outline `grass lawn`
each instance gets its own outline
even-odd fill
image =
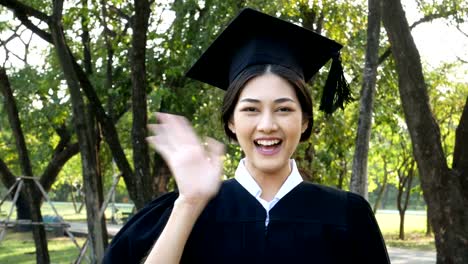
[[[398,240],[399,232],[399,224],[400,220],[398,214],[381,213],[377,212],[376,217],[380,228],[382,232],[387,246],[394,247],[414,249],[425,250],[435,250],[434,238],[433,236],[425,237],[426,227],[426,215],[421,215],[409,214],[405,215],[405,240]]]
[[[15,233],[12,231],[8,230],[7,234],[2,242],[0,242],[0,263],[5,264],[32,264],[36,263],[35,258],[35,248],[31,233]],[[77,257],[79,253],[77,248],[68,237],[58,237],[56,238],[48,238],[48,244],[49,254],[51,259],[51,263],[72,263]],[[85,240],[84,238],[77,238],[78,243],[81,247]]]

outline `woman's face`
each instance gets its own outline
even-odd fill
[[[236,136],[238,141],[246,156],[246,166],[250,173],[254,175],[279,173],[288,175],[290,173],[289,160],[298,145],[302,132],[306,130],[307,126],[307,121],[303,121],[303,115],[300,104],[293,87],[288,81],[274,74],[268,73],[256,77],[247,82],[240,94],[231,119],[229,123],[229,128]]]

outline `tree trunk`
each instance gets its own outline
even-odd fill
[[[449,169],[442,147],[439,128],[432,114],[418,51],[412,38],[402,5],[399,0],[385,0],[384,5],[383,21],[391,44],[399,78],[399,85],[400,95],[407,125],[411,136],[414,155],[418,166],[422,187],[435,237],[438,264],[446,263],[455,264],[468,263],[468,213],[468,189],[465,184],[468,180],[468,162],[454,162],[452,171]],[[457,132],[454,156],[454,161],[467,161],[467,149],[468,132],[467,128],[468,116],[467,104],[465,106]]]
[[[347,161],[345,155],[340,150],[340,152],[338,155],[338,161],[340,165],[340,168],[338,174],[339,174],[338,179],[337,188],[341,190],[343,187],[344,178],[346,177],[347,169],[348,171]]]
[[[397,207],[399,212],[400,218],[400,222],[399,239],[404,240],[405,236],[404,226],[405,214],[408,207],[412,185],[412,182],[414,174],[414,161],[411,161],[411,164],[404,164],[401,170],[398,171],[399,177],[398,189],[397,202]]]
[[[399,239],[401,240],[405,240],[404,222],[405,218],[405,212],[400,211],[399,214],[400,218],[399,231]]]
[[[16,104],[8,77],[4,68],[0,68],[0,91],[4,98],[4,105],[12,131],[13,136],[14,136],[19,158],[19,162],[24,176],[28,176],[32,177],[33,175],[28,153],[21,126],[21,122],[19,118],[18,110]],[[27,195],[23,188],[16,205],[17,213],[17,219],[32,219],[31,213],[30,202],[26,196]],[[7,188],[11,187],[16,181],[16,176],[11,173],[4,175],[10,177],[2,180]],[[25,186],[31,187],[29,184]],[[5,168],[7,168],[5,163]]]
[[[380,33],[381,9],[381,4],[380,0],[368,0],[369,11],[368,18],[366,59],[363,76],[363,83],[361,93],[359,117],[357,133],[356,138],[356,142],[350,186],[350,191],[360,194],[367,199],[368,198],[367,167],[369,144],[372,122],[373,106],[376,82],[377,69],[378,65],[378,53]]]
[[[389,189],[387,185],[387,188],[385,190],[382,201],[382,206],[380,207],[385,208],[386,208],[387,204],[388,206],[389,200],[389,193],[390,187]]]
[[[78,78],[74,68],[73,61],[66,44],[61,25],[61,21],[63,2],[59,0],[54,1],[54,11],[49,24],[53,41],[55,45],[60,64],[61,64],[70,92],[73,112],[73,117],[81,153],[83,180],[84,185],[87,214],[90,247],[91,251],[92,263],[100,263],[104,255],[104,251],[107,239],[104,218],[99,218],[99,213],[101,204],[99,198],[99,187],[97,165],[97,159],[93,139],[96,135],[91,132],[93,131],[86,119],[86,108],[81,93]]]
[[[147,88],[146,71],[146,46],[148,23],[150,12],[150,3],[146,0],[134,0],[135,10],[132,26],[133,33],[132,40],[132,46],[130,58],[131,65],[133,122],[132,129],[133,157],[134,164],[135,180],[136,186],[139,191],[140,199],[146,202],[150,201],[153,197],[153,193],[148,186],[153,186],[150,172],[148,146],[146,142],[147,132],[146,128],[147,122],[147,107],[146,92]]]
[[[401,203],[404,190],[404,188],[407,179],[401,177],[403,176],[399,175],[399,181],[397,191],[398,191],[397,195],[397,199],[396,204],[397,202],[397,208],[399,213],[400,219],[399,238],[399,239],[404,240],[404,218],[405,212],[403,208]]]
[[[8,117],[16,143],[21,169],[23,176],[27,176],[34,177],[26,145],[19,117],[18,112],[9,81],[4,68],[0,68],[0,89],[5,99],[5,106]],[[42,217],[40,209],[40,198],[39,193],[36,189],[34,182],[30,180],[25,180],[25,188],[22,192],[23,197],[20,203],[20,206],[25,206],[25,202],[26,200],[29,208],[30,215],[22,215],[23,211],[19,211],[18,217],[23,217],[30,216],[33,222],[42,222]],[[40,225],[34,225],[32,228],[36,251],[36,263],[50,263],[48,251],[46,235],[44,226]]]
[[[377,212],[377,210],[382,206],[380,206],[383,195],[386,190],[387,186],[388,178],[387,164],[385,160],[385,157],[383,157],[384,159],[384,178],[381,184],[381,188],[378,193],[375,203],[374,202],[373,213],[376,214]]]
[[[424,234],[428,237],[431,236],[432,232],[432,226],[431,226],[429,214],[427,208],[426,209],[426,234]]]
[[[466,100],[460,121],[456,131],[455,145],[453,159],[453,171],[456,176],[460,179],[461,184],[465,201],[468,201],[468,95]]]
[[[343,185],[344,179],[346,175],[346,171],[345,170],[341,170],[339,174],[338,182],[337,187],[337,188],[341,190],[343,189]]]

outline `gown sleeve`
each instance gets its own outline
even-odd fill
[[[172,210],[173,204],[179,194],[172,192],[161,196],[151,202],[142,209],[125,224],[113,239],[106,251],[103,261],[104,264],[117,263],[140,263],[142,259],[146,256],[163,229],[167,221]]]
[[[368,203],[363,197],[353,193],[348,193],[347,219],[351,222],[349,224],[351,231],[350,251],[353,256],[351,263],[373,264],[377,263],[382,264],[390,264],[390,262],[385,244],[373,212]]]

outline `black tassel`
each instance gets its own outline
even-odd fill
[[[331,66],[327,80],[323,90],[320,107],[319,109],[327,114],[331,114],[338,108],[344,109],[344,104],[350,102],[352,98],[349,86],[344,76],[343,68],[341,62],[340,54],[338,52],[333,58]]]

